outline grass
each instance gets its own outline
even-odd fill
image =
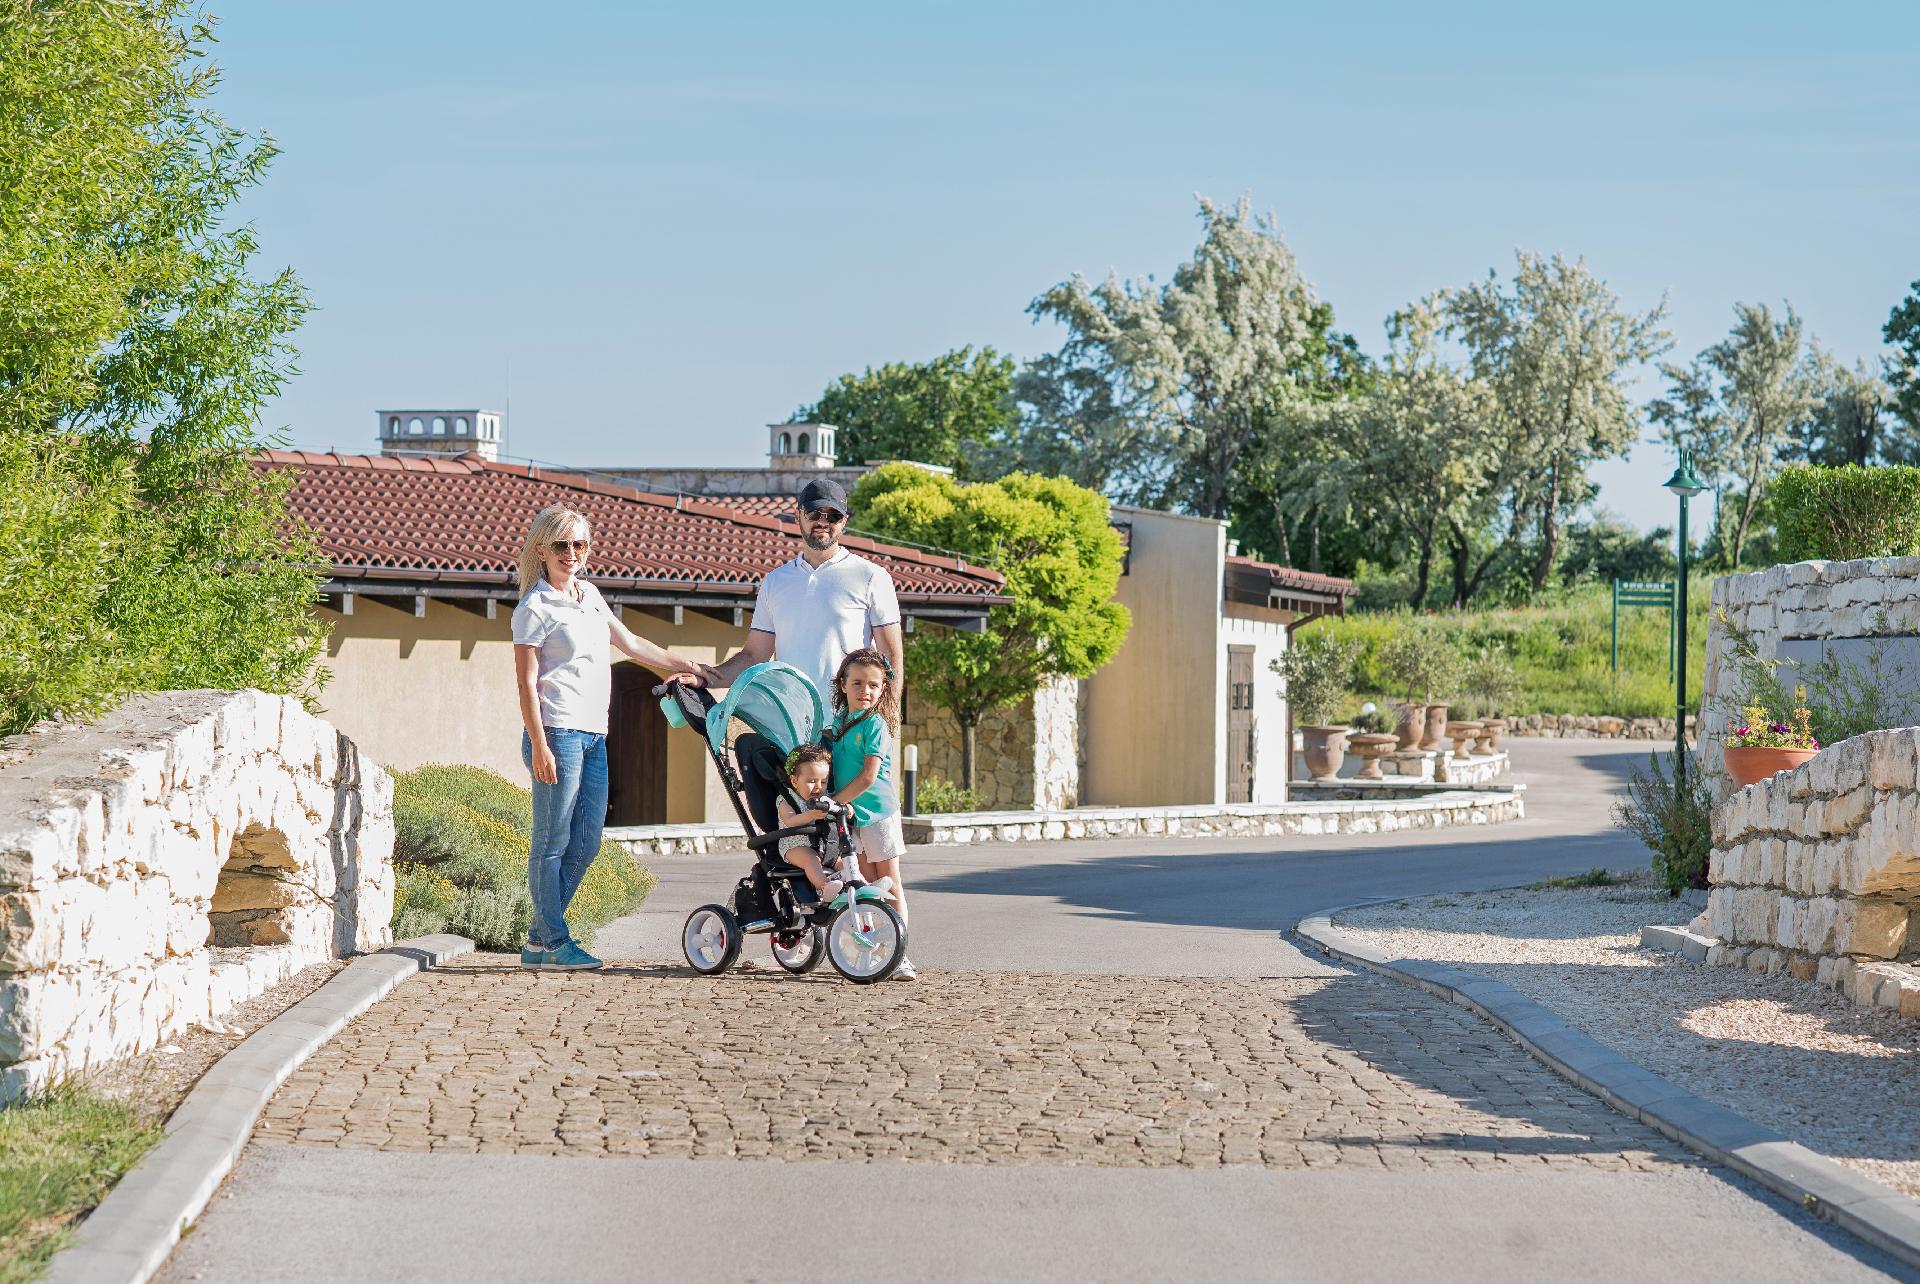
[[[1545,605],[1424,614],[1422,618],[1439,626],[1465,658],[1497,646],[1504,649],[1518,673],[1521,688],[1515,700],[1500,712],[1513,716],[1532,714],[1613,715],[1626,717],[1673,716],[1673,681],[1669,670],[1667,612],[1649,609],[1621,610],[1619,673],[1611,669],[1611,593],[1608,585],[1587,585]],[[1368,699],[1387,709],[1407,695],[1390,689],[1379,667],[1380,647],[1412,617],[1402,610],[1325,619],[1310,626],[1336,638],[1361,641],[1363,648],[1356,667],[1354,707]],[[1702,684],[1711,580],[1699,577],[1689,587],[1688,668],[1690,699],[1697,705]]]
[[[1527,885],[1527,890],[1533,891],[1592,888],[1619,885],[1632,881],[1630,875],[1613,873],[1599,866],[1579,874],[1553,877]]]
[[[481,949],[513,953],[526,941],[533,910],[527,884],[528,841],[531,830],[531,794],[497,774],[469,766],[431,765],[396,775],[394,799],[396,891],[393,931],[399,938],[445,931],[469,936]],[[657,881],[624,847],[604,841],[568,910],[568,925],[584,945],[599,927],[639,907]]]
[[[36,1277],[72,1233],[72,1229],[161,1136],[161,1128],[134,1107],[100,1097],[80,1083],[69,1081],[32,1095],[0,1110],[0,1284],[21,1284]]]

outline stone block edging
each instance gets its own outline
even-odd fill
[[[54,1256],[41,1284],[142,1284],[163,1266],[185,1229],[199,1216],[243,1150],[262,1110],[290,1073],[352,1020],[410,976],[474,949],[473,941],[447,933],[401,941],[382,951],[357,958],[314,993],[269,1022],[228,1053],[201,1078],[167,1122],[163,1139],[118,1183],[81,1226],[72,1243]]]
[[[1294,934],[1327,955],[1405,983],[1464,1007],[1488,1021],[1550,1069],[1630,1117],[1637,1118],[1688,1149],[1753,1180],[1908,1265],[1920,1267],[1920,1203],[1856,1173],[1806,1147],[1692,1093],[1632,1063],[1542,1005],[1502,982],[1436,963],[1392,958],[1331,925],[1334,915],[1368,902],[1336,907],[1300,920]]]
[[[1679,954],[1695,962],[1719,966],[1740,967],[1751,972],[1769,974],[1785,971],[1835,990],[1859,1007],[1880,1008],[1911,1018],[1920,1018],[1920,968],[1908,963],[1846,957],[1821,959],[1811,973],[1804,967],[1795,970],[1796,959],[1787,950],[1762,947],[1745,947],[1694,931],[1690,927],[1649,925],[1642,928],[1640,947]]]

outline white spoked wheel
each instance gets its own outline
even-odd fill
[[[833,917],[826,930],[826,953],[836,970],[855,983],[865,984],[883,980],[894,972],[905,955],[906,930],[896,911],[884,902],[862,900],[853,903]]]
[[[777,964],[789,973],[799,975],[809,973],[817,967],[826,954],[823,944],[823,933],[810,925],[797,932],[775,932],[770,935],[771,952]]]
[[[735,963],[742,948],[743,934],[737,919],[728,908],[714,903],[698,907],[690,913],[683,928],[683,950],[689,964],[702,975],[715,975],[725,971]]]

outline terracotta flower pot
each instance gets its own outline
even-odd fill
[[[1481,723],[1473,720],[1457,720],[1446,723],[1446,737],[1453,742],[1455,756],[1464,758],[1469,755],[1474,741],[1480,730]]]
[[[1502,718],[1493,718],[1482,721],[1482,734],[1479,740],[1482,751],[1491,754],[1499,752],[1499,743],[1508,723]]]
[[[1299,728],[1303,741],[1303,754],[1309,775],[1316,780],[1336,777],[1344,761],[1348,728],[1343,726],[1304,726]]]
[[[1395,734],[1365,733],[1348,736],[1348,745],[1363,762],[1352,778],[1362,780],[1381,780],[1383,776],[1381,759],[1396,746],[1398,738]]]
[[[1427,709],[1424,704],[1403,703],[1396,706],[1397,718],[1395,737],[1399,749],[1411,749],[1417,747],[1425,734]]]
[[[1819,751],[1815,749],[1723,746],[1723,760],[1736,788],[1742,788],[1768,778],[1780,771],[1789,771],[1812,759]]]
[[[1428,704],[1425,735],[1418,745],[1424,749],[1437,749],[1442,741],[1445,731],[1449,706],[1447,703]]]

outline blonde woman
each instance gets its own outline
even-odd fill
[[[521,552],[518,573],[522,596],[511,618],[519,702],[523,725],[523,759],[531,772],[533,813],[528,874],[534,914],[521,964],[535,970],[577,970],[601,967],[569,934],[564,914],[600,846],[608,798],[606,742],[611,694],[611,648],[615,648],[657,672],[703,682],[706,669],[629,632],[592,584],[580,577],[591,547],[587,519],[561,505],[543,509],[534,519]]]

